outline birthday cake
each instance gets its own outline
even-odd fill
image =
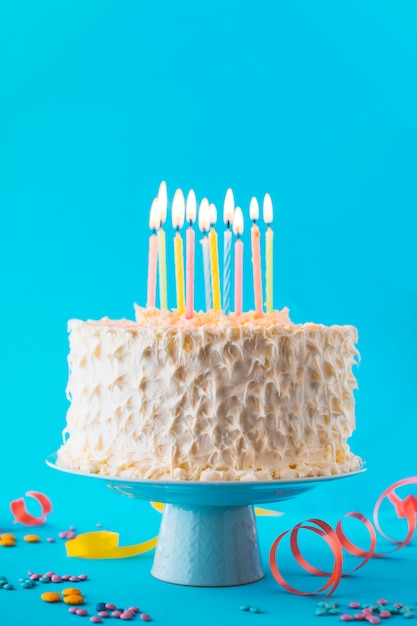
[[[70,320],[69,325],[70,339],[68,395],[70,403],[63,435],[64,442],[58,453],[58,464],[86,472],[133,478],[213,481],[292,479],[350,472],[361,467],[361,459],[350,452],[347,441],[355,428],[354,393],[356,382],[352,369],[357,360],[357,330],[352,326],[326,326],[312,323],[292,324],[286,309],[257,316],[254,312],[224,315],[221,311],[195,314],[190,320],[176,312],[136,307],[136,321],[103,319],[99,321]]]

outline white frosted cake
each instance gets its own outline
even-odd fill
[[[355,378],[351,370],[357,359],[357,330],[352,326],[327,326],[309,323],[301,325],[291,323],[286,309],[258,316],[252,312],[226,316],[221,312],[197,313],[191,320],[177,313],[136,307],[136,321],[69,321],[70,341],[68,395],[70,401],[63,443],[58,454],[58,463],[67,467],[104,475],[139,478],[213,481],[290,479],[343,473],[358,469],[362,460],[351,453],[347,442],[355,427],[354,400]]]

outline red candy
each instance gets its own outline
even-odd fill
[[[350,602],[349,605],[350,608],[360,608],[360,603],[356,602]]]
[[[350,621],[354,618],[349,614],[342,614],[340,617],[341,620],[344,621]]]
[[[357,613],[355,614],[354,615],[354,619],[359,620],[365,620],[365,615],[362,613]]]
[[[391,617],[391,612],[387,610],[386,610],[379,612],[379,616],[382,618],[387,618]]]
[[[374,624],[379,624],[380,622],[380,621],[379,617],[372,615],[370,615],[370,616],[366,618],[369,623]]]
[[[377,603],[381,605],[385,605],[388,604],[388,601],[384,599],[381,599],[377,600]]]
[[[372,609],[368,608],[364,608],[362,611],[362,612],[365,616],[370,615],[372,615],[373,611]]]

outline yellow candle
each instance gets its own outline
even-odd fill
[[[179,230],[184,225],[185,207],[185,200],[182,192],[179,188],[174,195],[172,207],[172,223],[177,232],[174,238],[174,257],[176,284],[177,309],[179,313],[184,313],[185,309],[184,269],[183,246],[183,242]]]
[[[183,248],[183,241],[178,230],[174,238],[175,271],[176,279],[176,286],[177,308],[179,313],[183,313],[185,310],[184,281],[184,271]]]
[[[266,283],[265,287],[266,291],[266,312],[272,312],[273,308],[273,231],[271,225],[273,218],[273,211],[271,198],[269,194],[265,194],[263,205],[263,216],[267,226],[267,231],[265,236],[266,246]]]
[[[211,203],[210,208],[210,218],[211,228],[208,237],[209,241],[210,259],[210,264],[212,284],[213,310],[216,311],[221,310],[220,288],[219,267],[217,234],[214,228],[214,225],[217,219],[217,213],[215,205]]]

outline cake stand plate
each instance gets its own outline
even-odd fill
[[[58,465],[56,452],[46,459],[47,466],[63,472],[104,481],[110,489],[128,497],[165,503],[154,561],[151,572],[154,577],[163,581],[183,585],[208,587],[241,585],[258,581],[264,576],[261,563],[253,505],[287,500],[323,483],[356,475],[362,473],[364,469],[346,474],[282,481],[237,481],[217,482],[149,480],[115,477],[82,472]]]

